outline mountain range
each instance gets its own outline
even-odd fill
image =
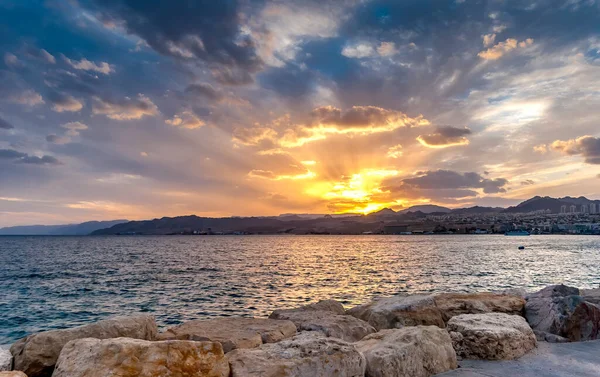
[[[38,225],[1,228],[0,235],[80,235],[143,234],[190,234],[201,231],[208,233],[234,232],[241,233],[286,233],[301,234],[312,233],[353,234],[372,231],[375,226],[387,221],[413,221],[426,218],[430,214],[447,215],[445,214],[468,215],[503,213],[526,213],[548,209],[552,213],[560,213],[562,206],[566,206],[569,213],[571,205],[575,205],[579,211],[581,205],[594,203],[600,212],[600,200],[591,200],[584,197],[568,197],[557,198],[536,196],[509,208],[477,206],[453,209],[435,205],[418,205],[397,211],[387,208],[366,215],[358,214],[327,215],[319,214],[286,214],[270,217],[235,217],[213,218],[201,217],[193,215],[138,221],[117,220],[111,221],[93,221],[80,224],[49,226]]]

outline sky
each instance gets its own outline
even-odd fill
[[[450,207],[509,206],[536,195],[600,197],[600,0],[222,0],[175,0],[158,2],[141,0],[0,0],[0,226],[74,223],[88,220],[139,219],[195,214],[199,216],[245,216],[290,213],[367,213],[384,208],[400,209],[419,204],[436,204]]]

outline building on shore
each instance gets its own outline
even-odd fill
[[[575,206],[574,204],[570,206],[570,212],[572,213],[576,213],[576,204]]]

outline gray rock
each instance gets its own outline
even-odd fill
[[[273,311],[269,317],[271,319],[288,319],[286,318],[290,313],[307,312],[316,311],[323,312],[327,312],[335,314],[341,315],[345,314],[345,310],[342,304],[334,300],[321,300],[319,302],[291,309],[280,309]]]
[[[290,337],[296,334],[296,327],[292,321],[255,318],[228,317],[205,320],[196,320],[187,322],[181,325],[170,328],[158,336],[158,340],[196,340],[200,341],[205,340],[215,341],[221,343],[226,353],[239,348],[252,348],[257,347],[264,343],[274,343]]]
[[[0,377],[27,377],[27,375],[20,371],[0,371]]]
[[[219,343],[215,342],[175,341],[149,341],[127,338],[119,338],[102,340],[90,338],[71,341],[64,346],[57,363],[53,377],[104,377],[108,376],[131,377],[228,377],[230,371],[228,362]]]
[[[547,287],[538,292],[528,295],[525,307],[525,315],[532,328],[536,331],[555,335],[566,338],[572,341],[592,340],[600,338],[600,307],[586,300],[580,293],[579,289],[562,285]],[[581,291],[594,301],[595,292]]]
[[[595,288],[597,289],[589,289],[581,290],[581,295],[584,299],[586,301],[592,303],[596,305],[600,305],[600,288]]]
[[[399,329],[393,329],[383,330],[377,333],[369,335],[355,344],[357,348],[365,357],[367,362],[366,377],[402,377],[406,376],[419,377],[427,377],[457,368],[457,358],[449,334],[444,330],[436,326],[416,326]]]
[[[484,314],[466,314],[453,317],[448,323],[448,328],[456,351],[459,357],[492,360],[506,360],[518,358],[536,347],[537,343],[535,334],[522,316],[500,313],[488,313]]]
[[[366,365],[365,357],[351,344],[338,339],[324,337],[321,333],[305,332],[275,344],[266,344],[254,349],[238,349],[227,354],[231,369],[231,377],[330,377],[360,377],[364,376]]]
[[[12,355],[9,350],[1,348],[0,346],[0,372],[5,371],[11,371],[12,369],[12,362],[13,358]]]
[[[61,330],[46,331],[31,335],[16,342],[10,350],[14,358],[13,369],[23,371],[30,377],[47,377],[51,376],[62,348],[70,341],[90,337],[102,339],[125,337],[149,340],[154,340],[157,334],[157,328],[154,317],[145,315],[132,317],[120,317],[99,321],[92,324]]]

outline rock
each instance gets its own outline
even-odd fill
[[[435,304],[434,296],[430,295],[412,295],[410,296],[396,296],[380,299],[369,304],[358,306],[347,311],[347,313],[355,317],[366,321],[378,330],[386,329],[399,328],[404,326],[429,325],[434,325],[440,327],[445,327],[442,314]]]
[[[600,339],[600,307],[588,302],[582,302],[576,306],[574,311],[567,319],[562,334],[563,336],[571,341],[583,341]]]
[[[119,338],[102,340],[90,338],[71,341],[64,346],[57,363],[53,377],[101,377],[108,376],[131,377],[228,377],[230,371],[228,362],[219,343],[215,342],[175,341],[150,341],[127,338]]]
[[[364,321],[349,315],[337,315],[332,312],[318,311],[305,311],[303,312],[290,312],[280,315],[280,318],[292,321],[296,326],[299,331],[315,331],[323,333],[325,336],[338,338],[350,342],[354,342],[363,338],[367,335],[376,332],[375,328],[368,323]]]
[[[318,376],[351,377],[357,377],[364,376],[366,364],[364,356],[351,344],[338,339],[324,337],[321,333],[305,332],[275,344],[266,344],[254,349],[238,349],[227,354],[231,369],[231,377],[314,377]]]
[[[1,347],[0,348],[0,372],[5,371],[11,371],[12,369],[12,363],[13,359],[12,355],[10,351]]]
[[[290,337],[296,334],[296,327],[293,322],[284,320],[227,317],[207,320],[198,320],[190,321],[178,326],[170,328],[166,331],[158,336],[158,340],[206,340],[215,341],[221,343],[225,352],[240,348],[253,348],[265,343],[274,343]]]
[[[569,339],[553,334],[545,334],[545,341],[549,343],[565,343],[569,342]]]
[[[26,377],[28,376],[24,373],[20,371],[0,371],[0,377]]]
[[[312,311],[329,312],[335,314],[341,315],[345,314],[345,310],[342,304],[334,300],[322,300],[316,303],[307,305],[292,309],[282,309],[273,311],[269,317],[269,318],[274,319],[288,319],[284,318],[291,313],[295,313],[302,312]]]
[[[520,357],[537,346],[536,336],[523,317],[501,313],[487,313],[485,314],[465,314],[453,317],[448,323],[448,330],[451,334],[456,351],[459,357],[492,360],[507,360]]]
[[[73,340],[91,337],[101,339],[125,337],[149,340],[154,340],[157,334],[156,322],[152,316],[143,315],[132,317],[120,317],[99,321],[92,324],[61,330],[54,330],[42,332],[28,336],[16,342],[10,350],[14,358],[13,369],[23,371],[30,377],[50,377],[59,355],[64,345]]]
[[[532,328],[536,331],[555,335],[566,338],[572,341],[594,340],[600,338],[600,307],[590,302],[585,301],[585,296],[578,295],[581,293],[593,300],[595,292],[580,291],[579,289],[561,285],[545,287],[541,291],[528,295],[525,307],[525,315]]]
[[[457,360],[450,336],[446,331],[435,326],[417,326],[398,329],[383,330],[377,333],[369,335],[355,344],[357,348],[365,357],[367,362],[366,377],[401,377],[405,376],[418,377],[427,377],[457,368]]]
[[[600,288],[595,288],[597,289],[589,289],[581,290],[580,294],[584,299],[586,301],[596,305],[600,305]]]
[[[440,311],[445,322],[449,320],[453,317],[462,314],[472,314],[498,312],[514,315],[522,315],[525,303],[525,301],[522,297],[513,295],[490,293],[487,292],[483,293],[464,294],[460,293],[442,293],[434,296],[435,304]]]

